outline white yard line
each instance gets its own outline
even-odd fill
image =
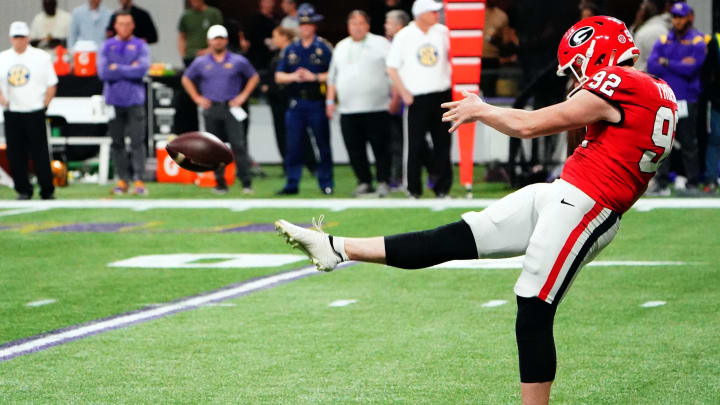
[[[645,308],[649,308],[662,306],[666,304],[666,301],[649,301],[642,304],[641,307]]]
[[[227,209],[235,211],[242,211],[250,209],[268,209],[293,208],[320,209],[332,211],[339,211],[350,209],[426,208],[436,211],[455,208],[476,209],[486,208],[498,199],[424,199],[417,200],[405,199],[221,199],[193,199],[187,200],[179,199],[137,200],[99,200],[89,199],[84,200],[20,201],[0,201],[0,209],[19,210],[0,212],[0,216],[23,214],[23,210],[34,211],[58,208],[75,209],[86,209],[90,208],[107,209],[115,208],[142,211],[152,209]],[[720,198],[658,198],[652,199],[642,198],[632,208],[639,211],[649,211],[655,209],[713,209],[720,208]]]
[[[334,301],[329,304],[330,307],[342,307],[357,303],[357,300],[353,299],[344,299],[342,300],[338,300]]]
[[[42,299],[44,300],[40,300],[31,302],[25,304],[26,307],[37,307],[52,304],[58,301],[54,299]]]
[[[49,209],[44,207],[28,207],[22,208],[11,209],[7,211],[0,211],[0,217],[9,216],[19,215],[37,212],[42,211]],[[1,209],[5,207],[0,206]]]
[[[503,300],[491,300],[481,305],[483,307],[496,307],[501,306],[507,303],[509,301]]]

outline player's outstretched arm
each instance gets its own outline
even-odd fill
[[[465,92],[463,100],[445,103],[441,106],[449,110],[443,114],[442,121],[453,123],[450,132],[454,131],[462,124],[477,121],[484,123],[509,136],[520,138],[532,138],[584,127],[598,121],[619,122],[622,117],[620,111],[606,100],[586,90],[581,90],[571,98],[561,103],[537,110],[531,111],[493,106],[484,102],[477,95]]]

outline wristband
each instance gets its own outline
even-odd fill
[[[325,103],[327,104],[325,105],[335,105],[335,100],[331,99],[326,99]]]

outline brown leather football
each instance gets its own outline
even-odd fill
[[[233,155],[231,149],[226,146],[221,140],[212,134],[207,132],[195,131],[182,134],[167,144],[166,149],[170,157],[181,167],[185,169],[197,172],[213,171],[233,161]]]

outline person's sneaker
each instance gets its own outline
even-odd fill
[[[254,194],[254,190],[250,187],[243,187],[242,189],[242,193],[245,195],[252,195]]]
[[[387,183],[378,183],[377,188],[377,193],[378,197],[382,198],[388,196],[390,193],[390,188]]]
[[[228,193],[228,187],[225,185],[218,185],[213,188],[212,192],[217,195],[224,195]]]
[[[127,193],[128,189],[128,183],[123,180],[119,180],[111,191],[112,194],[117,195],[121,195]]]
[[[701,194],[701,192],[697,185],[692,184],[692,185],[688,184],[683,190],[678,191],[678,195],[682,197],[699,197]]]
[[[713,183],[709,183],[704,186],[703,191],[705,194],[714,195],[717,193],[717,186]]]
[[[275,193],[275,195],[279,196],[296,195],[299,193],[299,190],[295,189],[296,190],[284,188]]]
[[[149,192],[147,188],[143,182],[139,180],[138,180],[134,182],[133,189],[133,194],[143,196],[145,196],[149,194]]]
[[[17,195],[16,200],[30,200],[32,196],[29,194],[22,194],[22,193]]]
[[[352,195],[354,196],[352,197],[358,197],[367,196],[372,193],[373,193],[373,190],[370,184],[366,183],[360,183],[356,188]]]
[[[661,186],[656,183],[655,183],[650,187],[649,187],[645,193],[646,196],[657,197],[667,197],[671,195],[671,191],[669,187],[667,186]]]
[[[325,195],[331,195],[334,193],[334,189],[331,187],[325,187],[321,189],[321,192]]]
[[[55,194],[47,196],[42,196],[41,199],[44,200],[54,200],[56,199],[54,195]]]
[[[342,257],[332,248],[330,240],[330,236],[322,231],[320,227],[323,217],[321,216],[318,224],[315,223],[315,219],[313,217],[313,224],[315,229],[311,230],[297,226],[285,220],[281,219],[275,222],[275,227],[279,234],[285,237],[287,243],[305,253],[318,270],[328,272],[333,270],[338,264],[342,262]]]

